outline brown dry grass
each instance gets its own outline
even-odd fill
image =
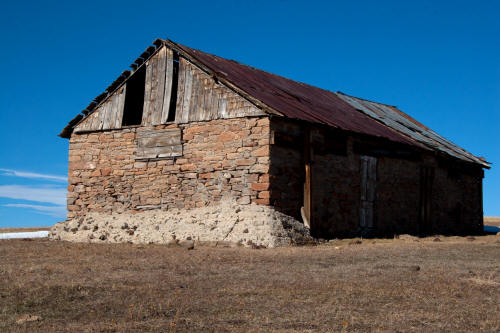
[[[484,217],[484,223],[485,225],[500,226],[500,217]]]
[[[191,251],[157,245],[103,244],[76,244],[43,240],[0,240],[0,332],[74,332],[263,331],[289,332],[293,331],[378,332],[498,332],[500,328],[500,236],[485,236],[468,239],[456,237],[441,238],[442,242],[434,242],[432,238],[421,240],[366,240],[357,245],[345,240],[315,247],[298,247],[256,250],[240,248],[197,248]],[[21,314],[41,315],[41,321],[15,324]]]
[[[47,231],[51,228],[49,227],[29,227],[25,228],[0,228],[0,233],[4,233],[21,232],[28,232],[43,231]]]

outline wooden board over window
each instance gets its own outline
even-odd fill
[[[168,158],[182,156],[181,130],[178,128],[172,128],[168,129],[141,129],[137,134],[137,148],[135,156],[136,159]]]

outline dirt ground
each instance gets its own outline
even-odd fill
[[[199,247],[193,250],[155,245],[109,244],[81,244],[43,240],[0,240],[0,332],[151,332],[182,331],[327,332],[498,332],[500,328],[500,236],[484,236],[472,238],[446,237],[419,239],[405,237],[395,240],[344,240],[317,246],[264,249]]]

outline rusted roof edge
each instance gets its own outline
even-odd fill
[[[176,51],[192,63],[198,67],[206,73],[217,78],[218,81],[222,83],[235,92],[247,100],[267,113],[284,117],[282,113],[269,106],[258,99],[255,98],[239,87],[232,82],[225,78],[216,71],[208,66],[200,60],[194,55],[182,46],[169,39],[163,40],[167,45]]]
[[[340,91],[336,93],[347,97],[364,101],[375,104],[379,104],[388,107],[394,111],[407,119],[416,125],[423,127],[426,131],[431,132],[442,140],[453,146],[452,148],[446,147],[447,149],[454,150],[453,147],[457,148],[462,152],[453,151],[463,157],[459,158],[456,156],[451,155],[445,151],[441,149],[437,149],[406,134],[397,130],[386,124],[380,120],[360,110],[357,111],[364,113],[372,119],[373,119],[404,136],[409,138],[413,141],[415,141],[429,149],[437,153],[452,157],[457,158],[465,162],[474,164],[478,164],[487,169],[491,169],[491,163],[488,162],[483,158],[478,157],[464,149],[450,140],[443,137],[428,127],[415,120],[410,116],[402,111],[398,109],[394,106],[365,99],[350,95],[344,93]],[[433,141],[440,145],[443,144],[439,142],[429,137],[429,139]],[[350,103],[349,102],[343,99],[345,103]]]

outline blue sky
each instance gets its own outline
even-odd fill
[[[2,69],[0,90],[0,227],[50,225],[63,219],[66,187],[68,142],[56,136],[67,122],[99,94],[157,37],[169,38],[180,43],[327,89],[395,105],[452,141],[494,163],[484,179],[484,207],[486,215],[500,215],[500,169],[496,166],[500,159],[500,36],[500,1],[324,1],[179,1],[164,1],[4,2],[0,14],[0,58]]]

